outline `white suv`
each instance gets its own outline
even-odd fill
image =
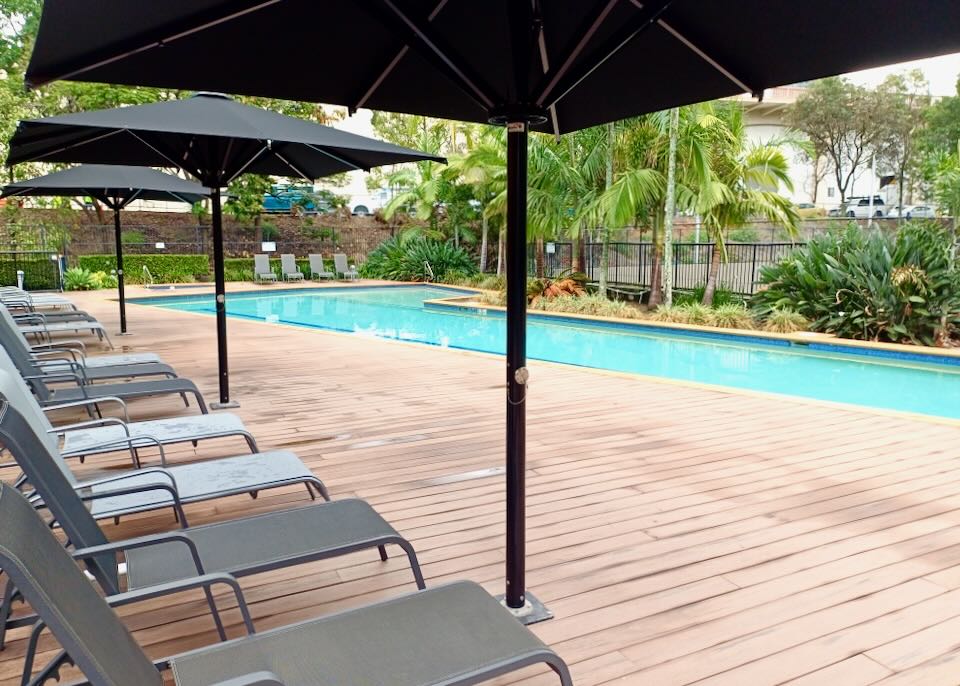
[[[872,204],[872,215],[871,212],[871,202],[869,197],[850,198],[847,206],[846,215],[847,217],[863,219],[870,217],[884,217],[885,205],[883,199],[879,196],[874,196]]]

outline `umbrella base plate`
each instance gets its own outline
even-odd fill
[[[113,335],[117,336],[131,336],[134,334],[131,332],[118,332]]]
[[[226,402],[218,402],[210,403],[209,408],[212,410],[231,409],[240,407],[239,401],[228,401]]]
[[[548,620],[554,617],[553,613],[529,591],[525,595],[525,603],[523,607],[519,608],[511,608],[506,605],[505,595],[499,595],[495,597],[514,617],[524,625],[528,625]]]

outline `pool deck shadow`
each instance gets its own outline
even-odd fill
[[[700,388],[533,362],[528,411],[528,584],[557,616],[533,629],[571,664],[577,686],[608,684],[857,685],[951,684],[960,681],[960,428],[893,415]],[[233,319],[229,321],[232,392],[263,450],[293,448],[326,483],[334,497],[364,497],[417,547],[428,585],[463,577],[478,581],[494,594],[503,591],[503,363],[494,357]],[[414,589],[403,559],[358,554],[242,579],[258,629],[266,629]],[[131,336],[117,342],[132,350],[157,352],[216,399],[216,343],[211,319],[154,307],[129,308]],[[201,594],[184,595],[123,608],[121,615],[155,658],[217,640]],[[192,525],[310,503],[299,488],[190,506]],[[170,513],[136,516],[106,527],[111,538],[159,531],[175,526]],[[0,656],[0,686],[17,684],[27,636],[18,629]],[[241,440],[170,450],[170,462],[243,452]],[[196,412],[168,399],[131,402],[131,413],[137,419]],[[77,294],[77,302],[113,327],[118,313],[109,292]],[[220,597],[231,636],[240,636],[239,615],[227,594]],[[80,473],[128,464],[120,455],[75,465]],[[554,684],[534,669],[495,683]],[[56,643],[47,638],[40,659],[52,655]]]

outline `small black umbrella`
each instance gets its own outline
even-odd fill
[[[127,333],[124,287],[123,253],[121,235],[121,210],[134,200],[171,200],[189,203],[197,202],[210,195],[210,190],[198,184],[150,168],[115,165],[102,165],[90,164],[63,170],[39,177],[11,183],[4,187],[1,197],[27,196],[66,197],[87,196],[97,199],[114,211],[114,221],[121,334]]]
[[[220,404],[216,407],[236,406],[229,398],[221,189],[244,172],[297,177],[312,180],[344,171],[367,170],[373,167],[428,159],[443,162],[441,158],[236,102],[227,96],[200,92],[190,98],[138,106],[84,112],[20,122],[10,144],[8,164],[30,161],[124,164],[181,168],[209,188],[211,197],[218,346]]]
[[[507,277],[507,605],[520,614],[529,610],[525,605],[524,532],[526,367],[525,362],[526,186],[528,128],[560,133],[661,109],[746,92],[761,96],[765,88],[881,65],[960,50],[960,3],[954,1],[844,0],[701,2],[690,0],[327,0],[211,0],[137,4],[119,0],[47,0],[27,78],[34,85],[59,78],[181,88],[201,88],[502,124],[508,126]],[[263,69],[262,54],[279,64],[332,63],[338,66],[306,79],[301,72]],[[322,42],[314,39],[317,25],[326,27]],[[258,51],[249,49],[249,36],[257,36]]]

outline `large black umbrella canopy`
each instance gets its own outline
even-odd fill
[[[164,3],[131,3],[120,0],[47,0],[27,79],[35,85],[59,78],[184,88],[212,88],[238,93],[305,100],[473,121],[504,123],[508,127],[507,278],[507,606],[520,614],[529,613],[524,578],[525,407],[526,145],[529,128],[560,133],[670,107],[745,92],[760,96],[765,88],[901,61],[960,50],[960,3],[950,0],[836,0],[705,2],[694,0],[346,0],[170,0]],[[325,63],[338,65],[308,79],[298,72],[263,69],[263,53],[279,64]],[[314,39],[317,25],[325,27],[323,41]],[[257,36],[258,51],[249,50],[249,36]]]
[[[4,198],[22,196],[66,197],[87,196],[97,199],[114,211],[115,240],[121,334],[127,334],[127,325],[125,304],[123,254],[121,235],[121,210],[135,200],[168,200],[195,203],[210,195],[209,189],[190,181],[149,168],[118,165],[102,165],[90,164],[66,169],[42,176],[7,184],[0,195]]]
[[[26,161],[71,162],[177,167],[191,174],[210,190],[213,237],[220,399],[218,407],[236,406],[229,396],[221,190],[240,174],[249,173],[300,177],[310,180],[342,172],[422,160],[445,161],[441,158],[240,103],[226,96],[212,93],[200,93],[185,99],[21,121],[11,141],[8,165]]]

